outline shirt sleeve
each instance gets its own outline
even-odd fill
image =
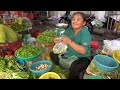
[[[81,45],[84,46],[84,47],[86,51],[86,54],[90,49],[91,36],[88,30],[84,30],[87,32],[83,32],[82,35],[81,41]]]
[[[69,34],[69,32],[72,27],[71,26],[65,30],[64,35],[68,36]]]

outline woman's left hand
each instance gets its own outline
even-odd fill
[[[70,37],[64,36],[61,38],[62,42],[65,42],[63,43],[67,44],[72,40],[68,38]]]

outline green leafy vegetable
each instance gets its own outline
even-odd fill
[[[54,38],[56,35],[54,31],[55,30],[50,29],[52,30],[46,30],[37,36],[37,41],[44,44],[50,44],[54,43]]]
[[[42,53],[42,48],[32,45],[24,45],[24,46],[17,50],[15,53],[18,57],[22,57],[22,58],[34,56],[38,54],[38,53]]]

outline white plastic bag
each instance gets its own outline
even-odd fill
[[[103,49],[107,51],[109,55],[112,55],[114,50],[120,50],[120,40],[118,39],[114,39],[116,40],[110,40],[112,41],[106,40],[103,41],[104,43]]]
[[[60,43],[56,43],[53,48],[53,51],[56,55],[57,54],[65,53],[67,48],[67,44],[66,44],[62,42],[58,42]]]
[[[93,19],[92,23],[91,21],[92,25],[94,25],[98,28],[102,28],[103,24],[100,20],[95,19],[94,21]]]

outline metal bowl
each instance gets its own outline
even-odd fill
[[[57,27],[61,27],[65,28],[69,25],[68,24],[64,23],[57,23],[56,25]]]

